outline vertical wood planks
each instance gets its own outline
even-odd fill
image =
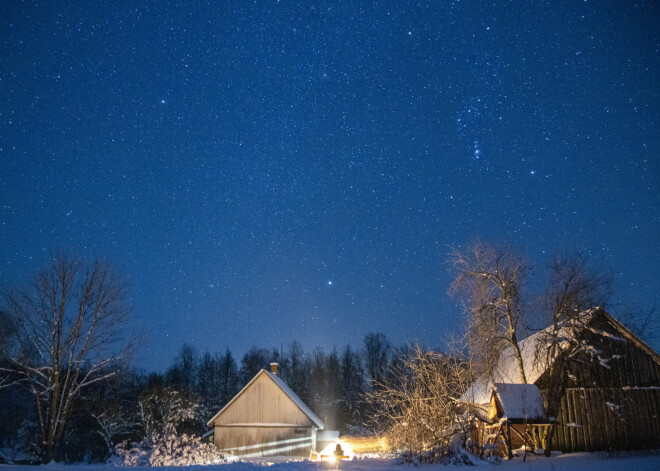
[[[660,447],[660,388],[637,388],[633,389],[613,388],[592,388],[590,389],[568,389],[561,402],[553,442],[553,449],[558,449],[564,452],[647,449]],[[580,424],[580,427],[568,426],[568,424]],[[612,408],[606,403],[612,403]]]

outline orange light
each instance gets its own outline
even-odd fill
[[[352,460],[355,455],[350,445],[342,440],[338,440],[330,443],[320,452],[316,456],[315,461],[325,462],[329,462],[333,463],[336,461],[336,457],[335,452],[337,444],[339,444],[343,451],[343,455],[342,460]]]

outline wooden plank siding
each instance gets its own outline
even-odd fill
[[[215,444],[222,450],[231,452],[240,457],[247,458],[276,455],[281,456],[298,456],[309,457],[312,451],[315,437],[312,429],[291,427],[241,426],[215,426]]]
[[[605,451],[660,448],[660,388],[569,388],[561,403],[553,445],[553,449],[565,452],[590,451]]]
[[[312,426],[313,424],[309,417],[303,413],[289,397],[266,374],[261,374],[249,388],[245,389],[224,412],[215,419],[215,426],[221,425],[245,423],[252,424],[288,424],[300,426]]]
[[[266,371],[262,370],[225,408],[212,419],[214,428],[214,444],[221,450],[229,451],[239,456],[247,458],[276,455],[309,457],[315,446],[317,425],[300,407],[269,375]]]

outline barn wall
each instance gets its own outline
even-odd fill
[[[550,370],[546,371],[535,383],[542,392],[558,381],[566,381],[567,387],[572,388],[612,388],[635,387],[660,387],[660,363],[657,356],[651,354],[632,340],[623,337],[621,333],[604,317],[597,317],[591,324],[594,332],[587,330],[581,333],[580,341],[592,346],[600,353],[598,358],[585,353],[571,357],[571,361],[565,366],[566,372],[571,374],[565,378],[553,378],[549,377]],[[598,331],[610,334],[601,336]]]
[[[574,362],[569,369],[576,377],[576,383],[572,387],[602,388],[641,387],[660,386],[660,366],[655,359],[631,340],[620,337],[620,333],[602,321],[596,328],[610,333],[614,337],[609,337],[585,331],[583,341],[601,351],[600,358],[604,359],[604,364],[584,357],[582,362]]]
[[[290,427],[244,426],[215,426],[214,444],[220,449],[230,451],[239,456],[247,458],[262,456],[296,456],[309,457],[314,445],[315,431],[313,427],[302,428]]]
[[[590,388],[568,389],[562,399],[552,440],[552,449],[564,452],[595,451],[616,451],[660,448],[660,388]],[[488,432],[483,421],[477,421],[470,437],[482,447],[488,442]],[[519,448],[523,444],[516,433],[511,433],[513,449]],[[499,440],[496,449],[499,455],[504,455],[504,446]],[[522,433],[529,427],[519,424],[510,426],[517,429]],[[480,452],[476,446],[474,452]]]
[[[267,374],[261,374],[251,385],[238,396],[235,400],[215,421],[215,425],[248,424],[293,424],[306,427],[313,425],[311,419],[301,411],[299,407],[291,400]]]
[[[564,452],[643,449],[660,448],[660,388],[595,388],[593,389],[568,389],[562,401],[553,440],[553,449]]]

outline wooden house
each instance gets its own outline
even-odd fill
[[[324,427],[323,423],[277,375],[277,364],[271,364],[271,371],[262,369],[235,397],[212,418],[208,421],[207,425],[214,428],[214,444],[221,450],[231,452],[238,456],[245,458],[280,455],[309,457],[316,446],[316,432]]]
[[[528,383],[537,386],[549,415],[545,423],[537,422],[545,434],[538,439],[545,447],[566,452],[660,448],[660,356],[627,328],[603,309],[596,308],[581,315],[581,328],[563,327],[551,337],[546,329],[519,342]],[[479,378],[462,397],[470,405],[477,418],[476,442],[483,446],[493,434],[487,429],[496,423],[497,417],[489,417],[494,388],[506,384],[520,384],[517,363],[511,351],[504,350],[492,376]],[[549,351],[546,347],[551,341],[560,346],[553,357],[540,358],[539,352]]]

